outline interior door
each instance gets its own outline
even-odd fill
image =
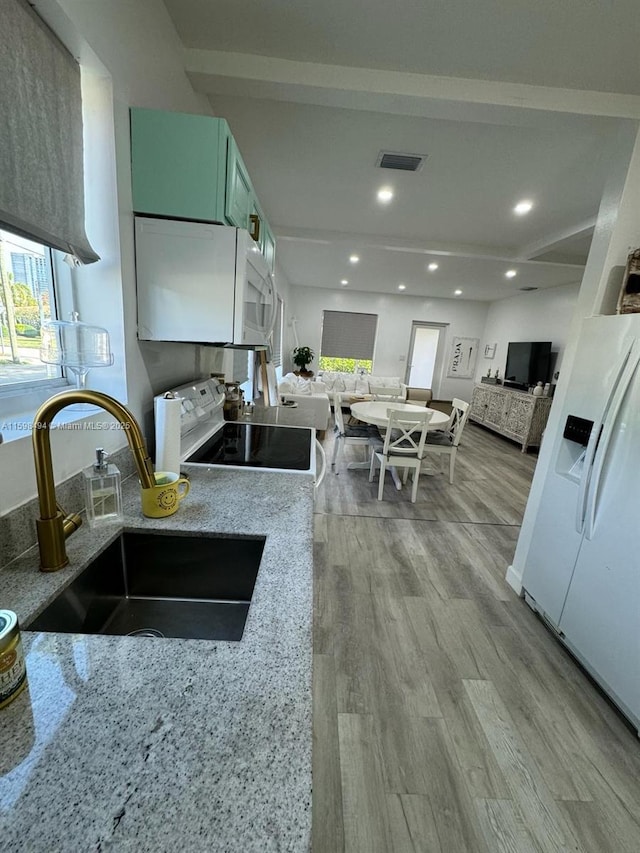
[[[413,321],[412,327],[406,374],[406,384],[413,387],[432,389],[434,399],[439,397],[439,379],[443,354],[444,331],[446,327],[440,324],[432,324]]]

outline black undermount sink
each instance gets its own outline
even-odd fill
[[[148,636],[216,640],[241,640],[265,543],[265,537],[192,536],[175,534],[124,532],[103,552],[28,626],[26,630],[90,634]]]

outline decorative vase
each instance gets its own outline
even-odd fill
[[[533,390],[533,395],[539,397],[543,395],[543,385],[541,381],[539,381]]]

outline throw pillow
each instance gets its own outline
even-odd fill
[[[299,395],[311,395],[311,384],[310,380],[300,377],[296,377],[295,389],[295,393]]]
[[[336,378],[335,374],[331,372],[322,372],[319,376],[320,381],[321,381],[325,384],[327,391],[333,391]]]

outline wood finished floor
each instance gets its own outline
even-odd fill
[[[316,503],[314,663],[314,744],[313,853],[610,853],[640,852],[640,747],[638,739],[538,619],[503,581],[512,558],[536,457],[522,455],[517,446],[468,423],[459,452],[454,486],[445,475],[421,477],[417,503],[410,504],[408,487],[397,493],[389,478],[384,501],[376,501],[377,483],[368,484],[368,471],[346,471],[346,462],[362,458],[363,448],[347,447],[339,475],[328,473]],[[324,449],[333,451],[329,436]]]

